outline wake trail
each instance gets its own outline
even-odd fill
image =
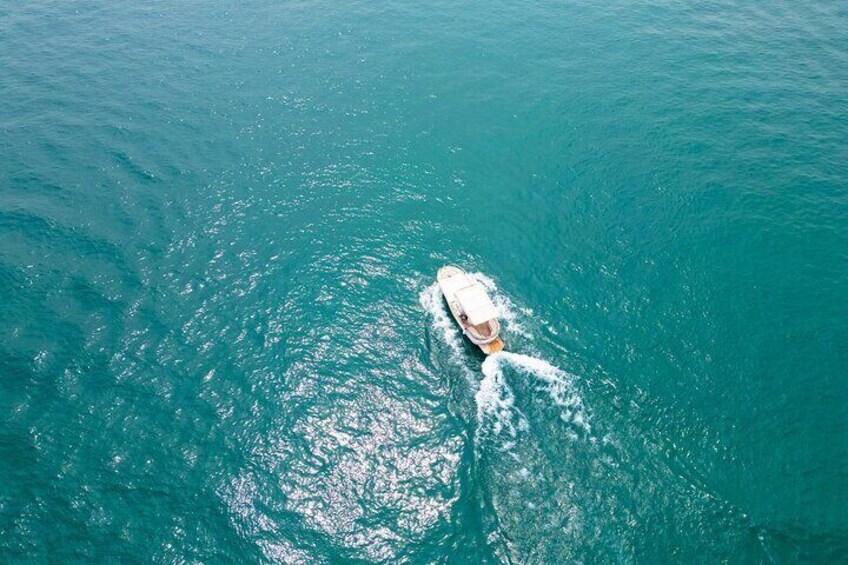
[[[430,314],[432,318],[432,326],[436,333],[450,348],[455,355],[460,356],[463,350],[462,337],[454,321],[447,312],[442,293],[438,283],[434,283],[420,292],[419,297],[419,302],[426,312]]]
[[[483,426],[489,419],[493,419],[492,432],[496,435],[506,432],[511,439],[515,439],[519,432],[529,429],[529,425],[525,417],[515,405],[515,396],[508,384],[503,373],[497,365],[489,362],[493,357],[488,357],[481,367],[484,376],[475,395],[475,401],[477,406],[478,436],[488,430]]]
[[[575,385],[576,377],[541,358],[528,355],[504,351],[487,357],[481,366],[482,378],[467,365],[467,353],[463,343],[463,335],[448,312],[438,283],[433,283],[422,290],[419,295],[419,301],[422,307],[432,318],[432,327],[436,335],[449,349],[451,362],[462,370],[471,386],[477,386],[475,401],[477,407],[478,435],[506,435],[511,441],[530,428],[527,418],[516,405],[515,395],[507,380],[506,367],[516,372],[533,378],[539,386],[547,392],[553,404],[561,409],[560,418],[574,429],[584,435],[591,435],[591,425],[587,411]],[[492,297],[507,336],[519,336],[530,345],[535,341],[524,320],[532,315],[532,310],[520,307],[504,294],[499,292],[496,283],[492,279],[481,273],[470,273],[469,276],[484,285]]]
[[[509,352],[500,352],[486,358],[482,366],[484,377],[477,395],[478,411],[478,424],[482,426],[488,415],[495,419],[494,429],[496,433],[504,429],[512,432],[517,429],[512,423],[511,409],[514,405],[515,399],[514,394],[506,381],[504,367],[508,366],[535,379],[548,394],[552,402],[561,409],[560,418],[584,435],[591,435],[591,423],[582,399],[577,390],[575,383],[576,377],[540,358]]]
[[[462,341],[463,337],[450,314],[448,314],[441,290],[438,283],[434,283],[420,291],[419,302],[423,309],[432,317],[432,328],[437,336],[450,350],[450,362],[460,369],[465,377],[472,386],[477,382],[475,376],[466,364],[464,348]]]

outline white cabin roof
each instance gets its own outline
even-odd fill
[[[470,323],[474,325],[478,325],[498,317],[498,311],[488,296],[483,286],[478,283],[471,283],[470,285],[455,291],[455,296],[462,310],[467,316]]]
[[[453,301],[455,293],[459,290],[466,287],[470,286],[475,283],[470,279],[466,273],[462,272],[458,272],[458,273],[440,280],[439,282],[444,294],[449,301]]]

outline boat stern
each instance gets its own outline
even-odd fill
[[[505,345],[504,341],[499,337],[491,342],[483,344],[478,345],[483,352],[487,355],[497,353],[503,350]]]

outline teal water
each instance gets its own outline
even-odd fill
[[[848,93],[848,8],[840,2],[532,2],[161,2],[35,1],[0,5],[0,562],[559,563],[833,563],[848,556]],[[503,315],[508,354],[485,359],[455,331],[432,280],[444,263],[459,264],[489,286]]]

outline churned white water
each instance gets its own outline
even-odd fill
[[[543,359],[529,355],[505,351],[487,357],[481,366],[482,379],[479,383],[475,398],[477,406],[478,434],[506,435],[514,440],[520,432],[530,428],[526,418],[516,405],[514,392],[508,381],[507,373],[513,378],[533,378],[533,384],[546,391],[553,404],[561,408],[560,418],[585,434],[591,433],[591,425],[583,401],[576,388],[575,377]],[[465,364],[467,354],[462,345],[463,335],[449,313],[438,284],[434,283],[421,291],[419,295],[419,302],[432,318],[432,327],[437,337],[449,347],[452,362],[462,367],[468,377],[476,383],[478,379]],[[529,316],[533,312],[519,307],[510,298],[499,292],[496,284],[491,278],[481,273],[470,273],[471,277],[485,286],[498,310],[506,339],[511,335],[518,334],[532,342],[533,337],[522,316]]]
[[[450,315],[444,302],[444,298],[438,283],[434,283],[421,291],[419,295],[419,302],[424,309],[432,318],[432,327],[438,337],[449,346],[453,353],[457,356],[461,355],[463,350],[462,343],[462,335],[455,322]]]
[[[583,401],[576,388],[576,377],[542,359],[531,356],[504,351],[488,357],[483,363],[482,370],[487,379],[491,375],[493,380],[505,382],[504,369],[507,365],[517,373],[534,378],[548,394],[551,401],[562,410],[560,414],[561,419],[586,434],[591,433],[591,424]],[[505,383],[502,388],[508,388]]]

